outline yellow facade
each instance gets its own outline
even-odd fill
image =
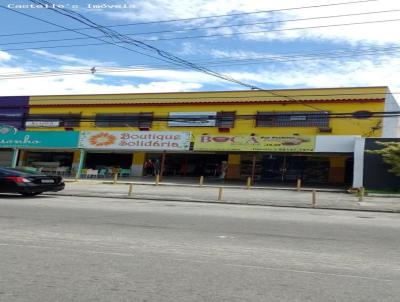
[[[93,120],[96,114],[105,113],[128,113],[153,112],[154,116],[168,116],[169,112],[183,112],[236,111],[237,116],[234,128],[230,129],[230,134],[239,134],[288,135],[355,135],[380,137],[382,133],[382,118],[354,119],[347,119],[331,118],[329,127],[333,130],[328,133],[321,133],[317,127],[255,127],[255,119],[249,120],[241,119],[239,115],[254,115],[259,111],[279,112],[284,111],[327,111],[331,113],[346,113],[360,111],[384,111],[384,100],[388,91],[388,87],[368,87],[366,88],[307,89],[289,90],[258,91],[202,92],[180,93],[126,94],[102,95],[75,95],[53,96],[34,96],[30,98],[30,114],[80,114],[91,121],[81,123],[80,127],[73,130],[105,130],[105,128],[96,127]],[[166,121],[153,121],[151,131],[191,131],[194,135],[206,133],[216,135],[219,131],[217,127],[169,127]],[[107,130],[127,130],[126,127],[113,128],[107,128]],[[44,130],[62,130],[55,128],[40,128]],[[38,130],[36,127],[26,130]],[[133,131],[139,128],[128,128]]]
[[[303,136],[332,135],[358,135],[366,137],[382,137],[383,122],[382,118],[330,118],[328,129],[322,129],[316,127],[257,127],[255,118],[245,119],[241,116],[254,116],[259,112],[317,112],[326,111],[330,113],[352,113],[360,111],[381,112],[385,111],[385,101],[390,93],[387,87],[360,87],[356,88],[272,90],[274,91],[230,91],[208,92],[127,94],[36,96],[30,97],[29,111],[30,115],[65,114],[80,114],[82,118],[79,127],[73,127],[75,131],[91,130],[124,131],[136,131],[141,129],[134,127],[109,127],[105,128],[97,127],[94,121],[97,114],[123,114],[147,112],[152,112],[154,117],[162,117],[167,118],[170,112],[210,112],[235,111],[236,115],[234,126],[225,135]],[[170,127],[167,121],[153,120],[150,131],[190,131],[194,137],[206,134],[211,135],[221,134],[219,127]],[[330,166],[327,178],[330,183],[344,183],[347,156],[331,156],[326,159]],[[238,179],[243,177],[242,161],[249,161],[243,153],[227,152],[227,179]],[[141,175],[147,152],[133,152],[132,167],[135,175]],[[30,128],[26,130],[50,130],[59,131],[65,128]],[[73,160],[75,167],[80,159],[76,151]],[[260,158],[257,154],[257,172],[260,168]],[[253,171],[255,166],[253,162]]]

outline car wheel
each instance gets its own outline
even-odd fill
[[[41,192],[24,192],[20,194],[22,194],[22,195],[27,197],[31,196],[35,196],[43,193]]]

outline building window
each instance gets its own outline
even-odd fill
[[[303,111],[295,112],[291,112],[258,112],[256,118],[256,127],[317,127],[321,128],[325,127],[329,127],[329,113],[324,111],[320,111],[318,112],[314,111],[310,112]]]
[[[95,125],[98,127],[136,127],[145,129],[151,128],[153,119],[153,112],[142,112],[144,113],[120,114],[96,114],[95,121]]]
[[[233,128],[234,126],[236,116],[236,112],[234,111],[220,111],[222,112],[218,112],[216,118],[216,126],[219,128]]]
[[[25,126],[29,128],[40,128],[63,127],[80,127],[81,114],[30,114],[27,118],[26,123],[25,121]]]

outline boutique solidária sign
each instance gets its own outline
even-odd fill
[[[9,131],[5,133],[2,130],[0,133],[0,148],[77,148],[78,140],[79,136],[79,132],[71,131]]]
[[[240,135],[203,135],[195,137],[194,150],[197,151],[260,151],[283,152],[310,152],[314,151],[315,143],[315,137],[311,136],[262,136]]]
[[[80,136],[79,145],[80,148],[88,149],[123,150],[156,150],[160,151],[189,150],[190,144],[190,132],[174,132],[152,131],[83,131]]]

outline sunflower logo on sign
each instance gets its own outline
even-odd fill
[[[108,133],[102,132],[100,133],[99,133],[90,137],[89,136],[89,141],[92,146],[96,146],[98,147],[111,145],[115,143],[116,139],[117,138],[113,135]]]

